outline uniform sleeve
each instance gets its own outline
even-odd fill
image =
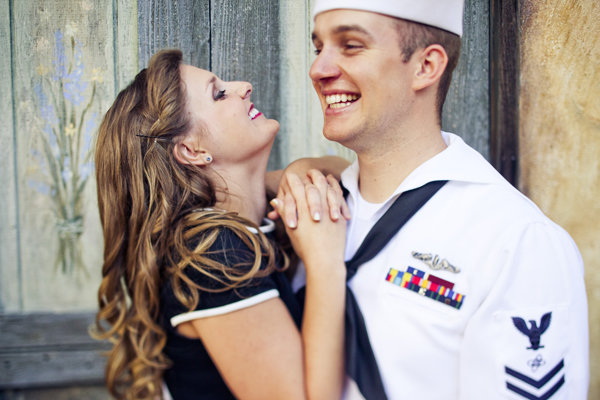
[[[237,288],[217,291],[199,291],[199,301],[194,310],[190,310],[180,303],[175,296],[170,282],[166,283],[163,289],[163,313],[173,327],[185,322],[200,318],[204,318],[228,313],[255,305],[280,295],[276,283],[271,275],[255,278]],[[230,267],[235,266],[242,269],[248,268],[254,261],[254,252],[249,248],[231,231],[224,229],[206,255],[212,259]],[[223,281],[227,282],[228,278],[219,271],[210,271],[218,277],[217,279],[206,275],[194,269],[188,267],[185,272],[190,279],[201,287],[220,290],[224,287]],[[261,268],[265,267],[265,259]]]
[[[586,299],[582,259],[573,241],[564,230],[550,222],[535,222],[510,234],[506,244],[494,257],[502,263],[501,272],[493,284],[492,289],[468,323],[461,348],[460,371],[460,400],[491,399],[586,399],[589,381],[589,344]]]

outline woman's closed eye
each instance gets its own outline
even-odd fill
[[[214,99],[215,101],[224,99],[225,97],[226,99],[226,91],[224,90],[220,90],[214,95]]]

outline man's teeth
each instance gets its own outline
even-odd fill
[[[255,118],[260,112],[260,111],[253,107],[249,112],[248,115],[251,120]]]
[[[348,106],[354,101],[358,99],[359,96],[355,94],[336,94],[330,95],[325,96],[326,103],[333,109]]]

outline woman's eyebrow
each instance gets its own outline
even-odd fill
[[[213,75],[211,79],[209,79],[206,85],[206,89],[208,90],[212,84],[213,86],[214,84],[215,83],[217,78]]]

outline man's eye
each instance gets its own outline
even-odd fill
[[[355,43],[346,43],[344,46],[345,49],[348,50],[352,50],[361,49],[363,46],[361,44]]]
[[[226,97],[226,92],[225,90],[221,90],[217,92],[214,97],[214,100],[218,100],[222,99]]]

